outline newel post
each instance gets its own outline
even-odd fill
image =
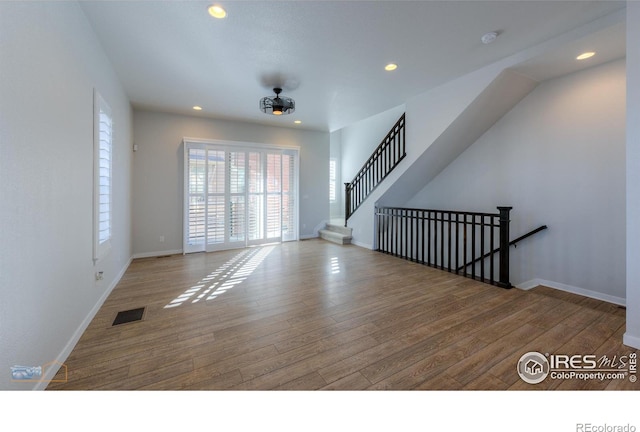
[[[511,288],[510,280],[509,259],[509,238],[510,234],[509,230],[510,218],[510,212],[513,207],[498,207],[499,213],[499,243],[500,251],[499,255],[500,267],[500,272],[498,286],[505,288]]]
[[[345,227],[347,227],[347,222],[348,220],[351,215],[351,183],[344,183],[345,185]]]

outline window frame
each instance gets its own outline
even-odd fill
[[[292,146],[219,140],[211,140],[183,137],[183,144],[184,169],[183,176],[184,181],[183,188],[184,197],[183,212],[183,253],[206,252],[266,244],[272,242],[294,241],[299,239],[299,208],[298,204],[299,176],[299,157],[300,147]],[[248,179],[245,178],[244,193],[231,193],[229,179],[229,172],[230,167],[225,165],[225,229],[224,242],[209,243],[206,234],[204,242],[190,243],[190,224],[189,201],[191,196],[190,189],[190,157],[188,153],[192,150],[224,151],[226,161],[230,160],[228,154],[237,152],[245,154],[245,170],[248,166],[248,158],[250,153],[260,153],[262,191],[259,195],[264,196],[263,213],[262,223],[265,230],[261,239],[250,239],[248,214],[249,210],[248,205],[250,193]],[[283,229],[283,217],[284,211],[280,210],[280,237],[267,239],[266,225],[267,219],[267,154],[276,154],[283,158],[286,154],[293,166],[290,175],[290,188],[286,193],[282,187],[279,193],[281,209],[283,199],[286,194],[289,204],[288,218],[287,230]],[[229,215],[228,200],[232,196],[244,196],[245,208],[245,214],[244,225],[246,230],[244,240],[230,241],[228,234]],[[209,196],[208,183],[205,182],[204,196]],[[280,179],[282,180],[283,165],[281,158]],[[206,215],[209,210],[205,210],[205,220],[208,220]],[[207,234],[207,227],[203,231]]]
[[[331,204],[337,202],[337,158],[330,158],[329,163],[329,200]]]
[[[98,91],[94,89],[93,130],[93,172],[94,176],[93,193],[93,257],[94,263],[107,255],[111,249],[111,242],[113,235],[113,169],[114,129],[113,113],[110,106]],[[109,148],[108,173],[108,184],[102,184],[101,167],[101,153],[103,140],[103,136],[101,128],[101,113],[107,116],[110,122],[109,127],[110,133],[106,140]],[[100,197],[105,195],[103,192],[103,186],[108,188],[106,205],[108,206],[107,215],[108,232],[106,239],[101,239],[100,233],[101,224],[104,220],[100,218],[105,212],[100,210],[103,204]]]

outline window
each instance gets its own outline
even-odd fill
[[[94,257],[94,261],[100,259],[106,255],[110,248],[110,243],[112,235],[112,167],[113,145],[113,124],[111,108],[96,90],[94,97]]]
[[[335,202],[336,200],[336,159],[332,158],[331,160],[330,158],[329,173],[330,177],[329,190],[329,196],[330,202]]]
[[[297,240],[297,208],[298,150],[294,149],[226,142],[213,143],[185,140],[185,213],[184,252],[213,251],[283,241]]]

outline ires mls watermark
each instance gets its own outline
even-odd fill
[[[54,368],[59,373],[55,374],[57,378],[46,380],[49,382],[67,382],[68,378],[67,366],[64,364],[56,361],[52,361],[41,366],[25,366],[17,365],[10,367],[11,373],[11,381],[18,382],[41,382],[45,381],[45,376],[48,375],[49,370]]]
[[[565,380],[569,379],[606,381],[611,380],[628,380],[634,384],[637,380],[637,353],[633,352],[626,355],[615,355],[611,357],[604,355],[599,357],[591,354],[587,355],[544,354],[537,352],[528,352],[521,356],[517,365],[517,371],[522,380],[530,384],[539,384],[547,378]]]
[[[584,423],[576,423],[576,432],[636,432],[636,426],[631,424],[621,425],[598,424]]]

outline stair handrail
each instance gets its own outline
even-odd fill
[[[509,242],[509,246],[517,247],[517,243],[535,234],[548,228],[547,225],[543,225]],[[488,252],[472,261],[469,262],[457,268],[458,271],[462,270],[467,267],[485,259],[486,258],[498,252],[500,248],[497,248],[492,251]]]
[[[362,203],[389,174],[406,155],[405,136],[405,115],[404,112],[360,169],[351,182],[345,183],[345,226],[347,226],[347,222],[350,217],[359,207]],[[387,158],[380,163],[382,157],[384,157],[387,150],[394,143],[393,155],[387,151]]]

